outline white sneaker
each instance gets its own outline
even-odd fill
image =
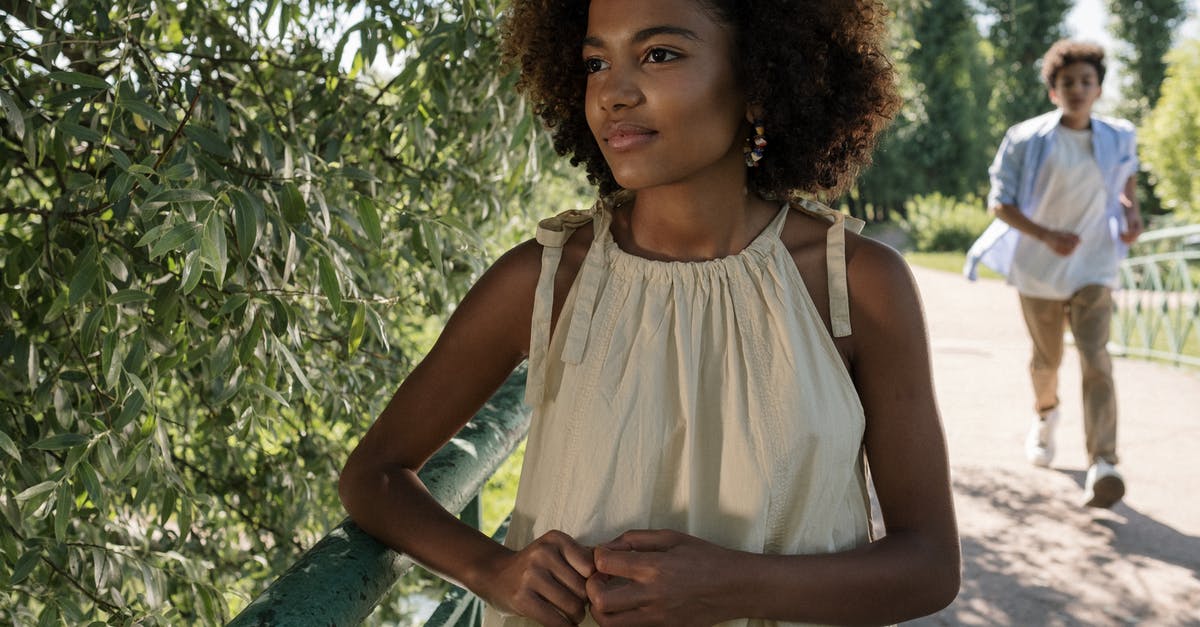
[[[1113,464],[1101,459],[1092,464],[1087,473],[1083,497],[1084,505],[1088,507],[1109,508],[1121,500],[1125,492],[1125,485],[1122,477]]]
[[[1026,457],[1033,465],[1041,467],[1049,467],[1055,453],[1054,438],[1054,433],[1060,415],[1059,408],[1054,408],[1041,414],[1035,418],[1026,440]]]

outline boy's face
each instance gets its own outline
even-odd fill
[[[1077,117],[1085,117],[1091,115],[1093,105],[1099,98],[1101,94],[1100,80],[1095,66],[1086,62],[1076,62],[1065,66],[1059,70],[1049,91],[1050,100],[1063,110],[1065,114]]]

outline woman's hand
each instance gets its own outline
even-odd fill
[[[578,624],[585,619],[587,601],[586,580],[595,573],[592,550],[581,545],[570,536],[560,531],[551,530],[519,551],[507,550],[485,568],[485,572],[480,577],[479,596],[503,613],[524,616],[547,626],[565,626]]]
[[[713,603],[721,596],[719,570],[730,565],[735,552],[686,534],[671,530],[631,530],[595,550],[596,574],[587,580],[587,595],[591,603],[592,616],[602,627],[636,625],[711,625],[722,621],[721,610]]]

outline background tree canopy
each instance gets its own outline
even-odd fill
[[[531,219],[580,201],[579,177],[540,167],[552,154],[543,131],[514,93],[514,78],[499,63],[495,36],[503,0],[283,1],[162,3],[156,0],[0,1],[0,564],[0,624],[216,624],[224,621],[343,516],[334,486],[343,459],[486,261],[528,234]],[[1004,126],[1048,108],[1033,62],[1058,35],[1066,0],[895,0],[894,48],[907,105],[849,204],[857,212],[910,206],[912,197],[932,198],[963,225],[974,225],[987,165]],[[1196,205],[1195,187],[1168,177],[1196,171],[1195,45],[1176,56],[1151,122],[1167,155],[1150,158],[1173,209]],[[1111,1],[1143,25],[1129,30],[1149,108],[1164,66],[1146,41],[1159,25],[1141,4]],[[1178,22],[1180,0],[1155,0],[1154,9]],[[379,621],[398,619],[402,606],[383,607]],[[993,26],[981,32],[980,10]]]
[[[514,76],[497,71],[496,5],[486,0],[359,3],[90,1],[59,3],[0,0],[0,235],[3,248],[0,323],[0,624],[85,624],[91,620],[178,624],[219,623],[344,515],[336,497],[336,478],[347,453],[423,347],[426,323],[449,308],[509,234],[548,145],[514,93]],[[362,71],[381,58],[402,68],[394,77]],[[344,68],[338,65],[347,46],[360,48]]]

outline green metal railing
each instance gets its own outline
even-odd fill
[[[316,544],[229,623],[229,627],[272,626],[346,626],[360,624],[375,608],[399,577],[413,565],[411,560],[377,542],[347,519]],[[513,374],[464,428],[428,461],[419,474],[427,489],[446,508],[479,528],[478,495],[486,481],[516,448],[528,431],[531,415],[523,401],[526,373],[524,365]],[[434,613],[427,625],[476,626],[481,619],[482,605],[474,596],[456,587]],[[507,521],[493,537],[502,540],[507,529]]]
[[[1200,224],[1146,232],[1131,249],[1131,256],[1123,262],[1120,269],[1120,290],[1114,294],[1114,308],[1112,342],[1113,353],[1168,361],[1176,364],[1200,367],[1200,246]]]

